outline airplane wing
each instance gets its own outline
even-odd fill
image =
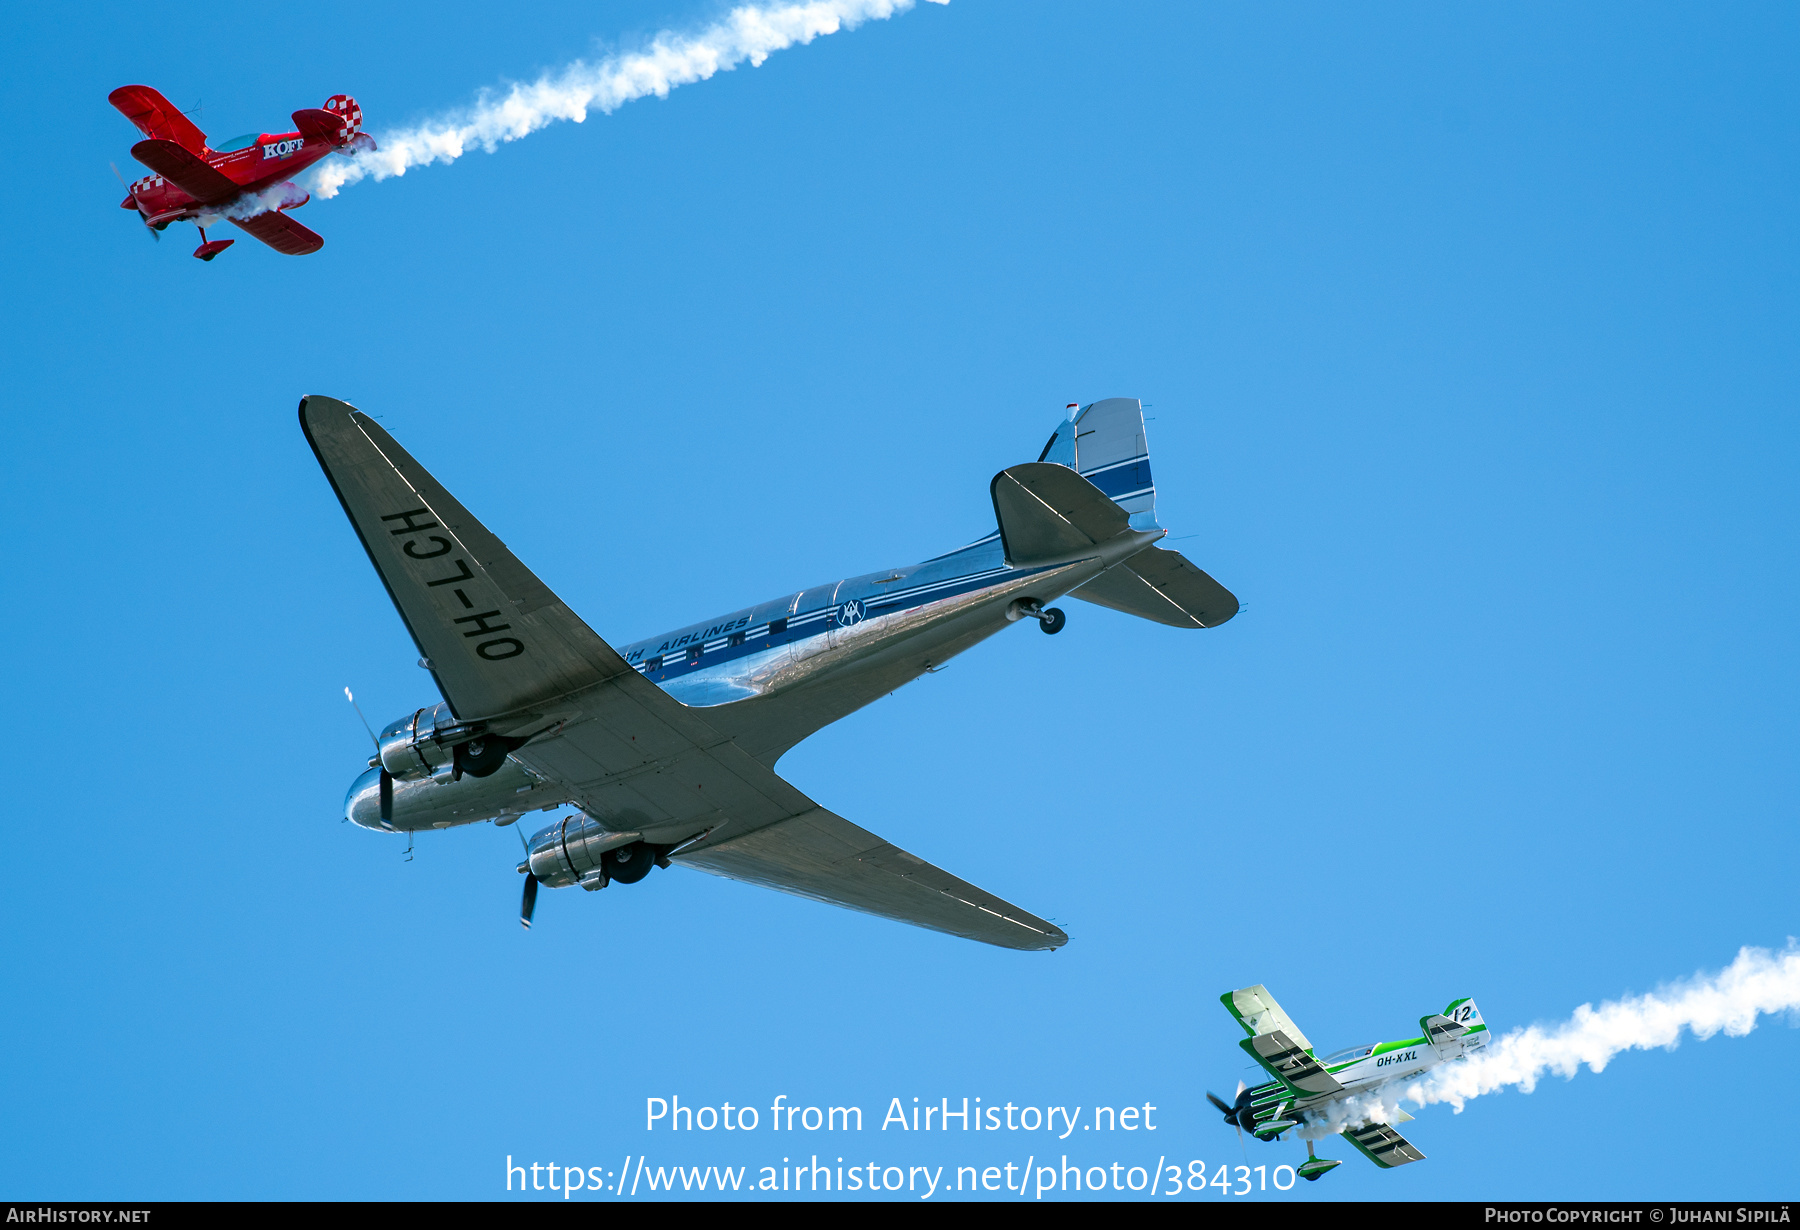
[[[443,695],[459,721],[468,722],[513,714],[629,676],[656,692],[566,606],[386,432],[348,404],[315,395],[301,402],[301,424],[319,461]],[[677,734],[691,739],[695,733],[691,723],[678,723]]]
[[[1386,1124],[1370,1124],[1360,1128],[1344,1130],[1343,1136],[1368,1158],[1382,1168],[1391,1168],[1424,1159],[1425,1155]]]
[[[938,868],[820,807],[786,820],[674,855],[674,860],[711,873],[1005,947],[1029,950],[1058,948],[1067,938],[1058,928]]]
[[[204,135],[184,114],[157,91],[143,85],[129,85],[113,90],[108,97],[110,102],[148,138],[172,141],[199,156],[206,148]]]
[[[240,187],[197,155],[173,140],[154,138],[137,143],[131,150],[132,156],[202,204],[216,204],[227,200],[241,192]]]
[[[1309,1097],[1329,1095],[1343,1089],[1312,1056],[1310,1041],[1261,984],[1222,994],[1220,999],[1249,1036],[1238,1044],[1261,1066],[1292,1092]]]
[[[641,831],[646,841],[674,847],[671,858],[705,871],[1014,949],[1052,949],[1067,942],[1062,930],[916,858],[824,809],[709,725],[700,712],[677,702],[626,663],[377,424],[344,402],[313,395],[300,403],[301,427],[457,721],[482,724],[493,733],[526,741],[511,754],[534,772],[560,785],[581,809],[617,831]]]
[[[1309,1097],[1323,1096],[1343,1091],[1342,1087],[1307,1050],[1281,1029],[1258,1035],[1240,1041],[1240,1046],[1266,1070],[1291,1091]]]
[[[1281,1030],[1302,1049],[1310,1052],[1312,1045],[1298,1027],[1260,983],[1253,986],[1226,993],[1219,998],[1250,1037]]]
[[[303,255],[312,253],[322,248],[324,241],[322,237],[280,211],[270,211],[245,219],[230,219],[235,225],[279,252],[288,255]]]

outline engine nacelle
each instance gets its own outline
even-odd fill
[[[466,728],[461,728],[443,702],[429,708],[421,708],[410,715],[396,720],[383,729],[378,739],[380,764],[395,780],[412,781],[429,777],[438,767],[450,765],[453,758],[451,740],[440,741],[440,731],[446,734],[455,731],[466,735]]]
[[[535,834],[529,844],[528,864],[532,875],[548,887],[563,887],[587,881],[597,887],[612,871],[603,859],[607,852],[638,842],[641,833],[609,831],[583,813],[578,812]],[[652,852],[645,850],[645,857],[653,857]]]

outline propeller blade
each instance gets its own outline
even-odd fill
[[[535,875],[527,871],[523,892],[520,919],[522,927],[530,929],[535,908],[539,881]]]
[[[350,703],[373,743],[379,757],[381,749],[380,740],[375,734],[354,698],[350,688],[346,686],[343,690],[349,703]]]
[[[379,794],[380,818],[384,824],[391,824],[393,813],[393,777],[383,766],[379,772]]]
[[[155,242],[160,242],[161,235],[149,222],[149,216],[138,199],[135,189],[125,181],[116,164],[109,162],[109,166],[117,179],[130,197],[146,228]]]
[[[1233,1116],[1235,1108],[1214,1094],[1209,1091],[1206,1095],[1213,1106],[1229,1118]]]

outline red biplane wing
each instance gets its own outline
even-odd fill
[[[240,186],[198,156],[174,141],[163,139],[150,139],[137,143],[131,150],[133,157],[202,204],[214,204],[228,199],[240,192]]]
[[[281,212],[271,211],[243,220],[231,219],[235,225],[281,253],[289,255],[305,255],[319,250],[323,245],[323,238]]]
[[[109,101],[149,138],[172,141],[198,156],[207,149],[204,134],[178,109],[154,89],[141,85],[128,85],[114,90],[109,96]]]

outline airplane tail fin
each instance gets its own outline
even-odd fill
[[[374,139],[362,130],[363,114],[358,103],[351,95],[339,94],[328,99],[322,109],[337,119],[341,125],[337,142],[338,152],[350,155],[375,151],[377,147]]]
[[[354,97],[345,94],[331,96],[325,103],[323,109],[339,118],[347,128],[349,136],[353,136],[362,129],[363,118],[361,110]]]
[[[1132,529],[1149,530],[1159,528],[1155,519],[1155,490],[1151,474],[1141,402],[1133,398],[1111,398],[1080,407],[1071,404],[1068,417],[1050,438],[1038,460],[1064,465],[1087,479],[1128,513]]]
[[[1157,530],[1154,483],[1150,466],[1141,401],[1131,398],[1112,398],[1069,409],[1069,415],[1052,436],[1038,459],[1073,469],[1125,511],[1133,530]],[[1072,592],[1075,597],[1148,620],[1184,628],[1212,628],[1234,617],[1240,606],[1233,594],[1177,552],[1151,546]]]
[[[1471,997],[1453,1001],[1445,1008],[1444,1015],[1472,1031],[1479,1026],[1486,1025],[1475,1002]]]

